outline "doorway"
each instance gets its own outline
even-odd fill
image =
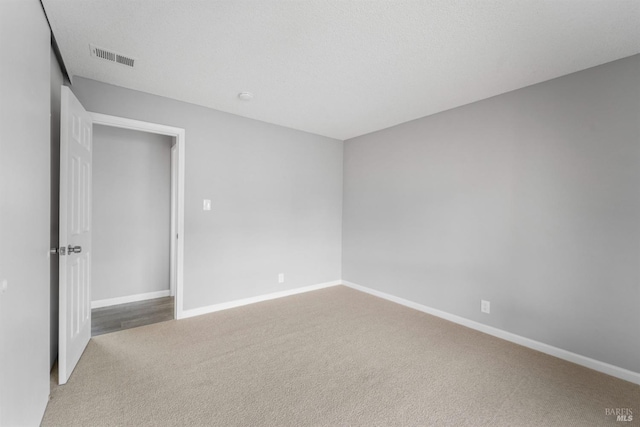
[[[175,139],[177,161],[171,162],[174,169],[176,207],[173,211],[176,231],[175,236],[168,236],[175,248],[175,303],[173,309],[173,317],[180,320],[183,316],[184,202],[185,176],[185,133],[184,129],[102,114],[88,112],[68,87],[61,85],[60,134],[59,240],[58,246],[51,251],[58,255],[59,287],[58,315],[59,319],[58,336],[58,384],[66,383],[91,339],[91,284],[93,276],[92,261],[92,242],[93,228],[92,219],[93,124],[170,136]],[[116,250],[127,250],[126,240]]]
[[[93,124],[92,223],[91,335],[95,336],[174,319],[174,300],[171,284],[172,279],[175,275],[175,231],[175,217],[172,213],[172,193],[175,188],[175,175],[172,171],[171,153],[175,153],[175,138],[164,135]]]
[[[92,311],[109,325],[100,327],[96,334],[103,333],[170,319],[178,319],[182,317],[183,252],[184,206],[184,129],[96,113],[90,113],[94,128],[100,126],[106,130],[142,132],[150,137],[158,135],[157,142],[170,141],[168,148],[169,180],[166,190],[170,193],[169,202],[170,224],[167,228],[169,245],[168,276],[169,289],[146,292],[135,291],[128,297],[108,299],[93,298]],[[135,242],[125,240],[107,249],[111,251],[130,251],[136,249],[127,245],[135,245]],[[122,325],[118,328],[117,321],[123,314]],[[130,315],[137,311],[142,314],[137,318]],[[125,203],[116,209],[128,209]],[[154,151],[158,154],[165,147],[160,147]],[[147,170],[142,173],[151,173]]]

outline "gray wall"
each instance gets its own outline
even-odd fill
[[[111,127],[95,125],[93,136],[94,147],[93,158],[93,220],[92,297],[93,301],[168,290],[170,285],[170,242],[171,148],[174,139],[168,136]]]
[[[61,99],[61,87],[65,81],[60,67],[54,53],[51,48],[51,68],[50,72],[51,84],[51,94],[50,149],[50,189],[51,208],[50,219],[50,248],[57,247],[59,243],[59,200],[60,166],[60,121]],[[52,368],[58,356],[59,295],[59,260],[57,256],[51,256],[50,261],[50,358],[50,364]]]
[[[33,1],[0,1],[0,108],[0,282],[7,279],[8,287],[5,292],[0,291],[0,426],[39,425],[48,400],[49,388],[50,291],[49,286],[50,183],[50,32],[39,2]]]
[[[345,141],[343,279],[489,325],[640,373],[640,190],[640,55],[627,58],[354,139]],[[491,300],[491,315],[480,314],[480,299]]]
[[[97,112],[178,127],[186,129],[186,154],[184,308],[190,309],[339,279],[341,274],[342,142],[169,99],[75,77],[71,88],[88,111]],[[212,210],[207,212],[202,210],[202,199],[212,199]],[[285,273],[285,283],[278,284],[278,273]]]

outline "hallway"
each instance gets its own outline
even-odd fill
[[[154,299],[93,309],[92,314],[91,335],[93,337],[109,333],[142,326],[166,321],[174,319],[174,297],[164,297]]]

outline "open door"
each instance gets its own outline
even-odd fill
[[[60,187],[60,246],[58,250],[60,267],[59,272],[59,353],[58,362],[59,384],[65,384],[79,360],[91,337],[91,252],[92,148],[92,119],[68,87],[63,85],[61,95]]]

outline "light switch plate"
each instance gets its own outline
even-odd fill
[[[207,199],[204,199],[203,202],[203,210],[206,211],[210,211],[211,209],[211,200]]]

